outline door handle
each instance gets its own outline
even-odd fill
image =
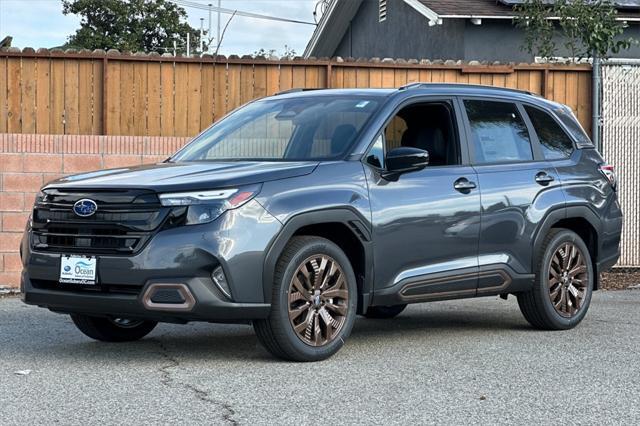
[[[535,181],[539,184],[545,186],[555,180],[554,176],[549,175],[545,172],[538,172],[535,177]]]
[[[473,182],[465,178],[460,178],[454,182],[454,189],[458,191],[463,193],[467,193],[471,190],[476,188],[476,184]]]

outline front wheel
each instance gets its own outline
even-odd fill
[[[254,328],[260,341],[267,350],[277,357],[294,361],[319,361],[330,357],[341,348],[352,329],[356,315],[357,289],[355,274],[347,256],[336,244],[322,237],[293,237],[286,247],[278,262],[273,284],[272,307],[268,319],[254,321]]]
[[[590,304],[594,280],[594,270],[587,246],[577,234],[569,230],[563,229],[552,229],[545,239],[540,250],[537,254],[538,264],[534,286],[530,291],[517,295],[519,307],[525,318],[530,324],[537,328],[547,330],[563,330],[572,328],[581,322],[586,314]]]
[[[158,323],[152,321],[134,320],[122,318],[109,318],[95,317],[78,314],[72,314],[71,319],[79,330],[87,336],[98,341],[111,342],[126,342],[139,340],[151,332]]]

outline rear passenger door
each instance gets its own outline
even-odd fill
[[[465,124],[470,150],[471,162],[477,173],[481,199],[481,218],[478,260],[480,270],[477,294],[495,293],[508,288],[512,291],[529,287],[532,276],[532,250],[535,229],[550,207],[564,204],[558,176],[553,166],[544,158],[523,106],[515,101],[507,101],[491,98],[463,98],[460,106],[465,112]]]

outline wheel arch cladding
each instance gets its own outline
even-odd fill
[[[594,280],[593,289],[597,290],[599,286],[598,272],[597,268],[598,252],[598,235],[602,227],[601,221],[595,213],[587,206],[574,206],[566,208],[551,211],[546,217],[541,225],[534,241],[534,253],[538,253],[540,247],[543,242],[545,237],[551,229],[558,228],[568,229],[576,233],[584,242],[588,248],[595,275]],[[536,258],[534,263],[531,267],[535,269]]]
[[[298,214],[287,221],[280,232],[271,243],[266,255],[263,272],[263,291],[266,304],[271,302],[273,281],[276,265],[286,245],[294,236],[311,235],[325,238],[335,243],[343,250],[350,261],[357,279],[358,293],[358,311],[360,312],[363,306],[368,306],[372,285],[372,258],[371,253],[372,247],[370,230],[365,226],[366,221],[354,210],[346,208],[338,208],[336,209],[325,209]]]

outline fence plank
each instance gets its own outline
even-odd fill
[[[174,83],[175,73],[174,64],[166,62],[161,64],[161,135],[166,136],[175,136],[175,126],[174,122],[175,116]]]
[[[147,104],[148,82],[147,68],[148,64],[144,62],[134,64],[133,72],[134,74],[134,95],[133,99],[134,119],[134,134],[141,136],[147,134]]]
[[[36,129],[36,64],[35,59],[29,58],[22,58],[21,89],[21,97],[22,133],[35,133]]]
[[[7,75],[8,119],[8,133],[22,133],[21,118],[21,91],[20,87],[21,81],[21,58],[9,58],[7,66]]]
[[[215,84],[214,107],[214,121],[216,121],[225,115],[227,108],[227,74],[226,64],[215,64]]]
[[[64,134],[65,130],[64,89],[65,72],[64,67],[64,60],[60,59],[52,59],[51,64],[51,89],[50,87],[51,100],[50,130],[52,134]]]
[[[79,89],[78,84],[79,80],[78,69],[79,64],[77,60],[73,60],[65,60],[64,65],[64,82],[65,100],[64,104],[65,114],[65,134],[79,134]]]
[[[109,61],[107,67],[107,86],[105,96],[107,96],[107,112],[106,125],[108,134],[113,135],[122,135],[120,118],[121,110],[121,104],[120,100],[121,93],[120,89],[121,77],[121,62]]]
[[[105,89],[104,85],[103,64],[103,60],[94,60],[92,63],[93,81],[92,88],[92,115],[91,124],[92,134],[104,134],[103,115],[103,110],[104,106],[103,101],[103,93]]]
[[[135,131],[134,114],[135,114],[134,103],[134,91],[135,85],[134,78],[134,64],[127,62],[121,62],[120,67],[120,96],[119,100],[120,106],[120,135],[133,135]]]
[[[148,88],[147,95],[147,134],[151,136],[157,136],[161,135],[161,71],[159,63],[149,63],[147,69]]]
[[[276,93],[280,90],[280,67],[277,65],[269,65],[266,69],[266,95],[268,96],[272,95]]]
[[[203,64],[201,70],[201,80],[200,119],[200,130],[202,130],[209,126],[214,120],[214,113],[215,69],[214,65],[208,64]]]
[[[231,111],[240,106],[240,65],[229,65],[227,69],[227,87],[229,88],[233,87],[236,90],[227,90],[227,103],[226,107],[225,114]]]
[[[304,88],[305,86],[305,67],[301,66],[293,66],[292,71],[292,87],[295,88]]]
[[[239,88],[240,94],[239,99],[240,105],[244,104],[248,102],[253,99],[253,89],[254,71],[252,65],[241,65],[240,68],[240,83]]]
[[[199,133],[201,127],[200,120],[201,88],[202,83],[201,78],[201,64],[188,64],[188,88],[189,86],[187,104],[187,132],[186,136],[194,136]]]
[[[78,129],[80,134],[91,134],[92,130],[92,119],[93,97],[93,64],[89,61],[80,61],[78,67],[78,124],[79,128]]]
[[[175,107],[174,119],[175,131],[175,136],[188,136],[188,122],[187,118],[188,104],[188,68],[189,64],[183,63],[177,63],[175,66],[175,93],[174,97]]]
[[[578,77],[578,101],[576,115],[584,128],[590,135],[592,128],[592,123],[591,119],[592,109],[591,75],[590,73],[580,73]]]
[[[51,93],[50,86],[50,75],[51,59],[40,58],[36,60],[36,80],[36,132],[42,134],[50,133],[50,117],[51,111],[50,104],[51,100],[50,93]]]
[[[5,133],[8,131],[7,128],[7,59],[0,57],[0,133]]]

